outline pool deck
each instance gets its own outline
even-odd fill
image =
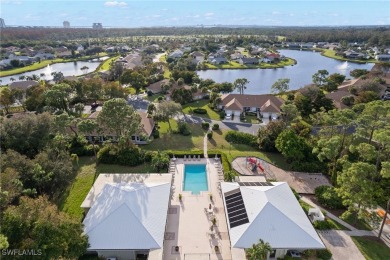
[[[163,260],[187,260],[194,259],[201,260],[232,259],[232,253],[230,247],[230,242],[222,198],[218,186],[218,172],[214,164],[214,159],[186,160],[180,159],[176,159],[175,174],[174,174],[172,194],[168,214],[163,254]],[[190,192],[182,190],[184,173],[184,164],[206,164],[207,175],[208,179],[208,191],[202,192],[198,195],[194,195]],[[212,223],[212,216],[215,216],[217,223],[213,231],[210,230]],[[213,213],[208,213],[209,204],[211,204]],[[215,252],[215,245],[219,246],[219,252]],[[210,200],[209,194],[213,194],[213,201]],[[175,252],[175,246],[179,246],[179,251]],[[179,194],[182,194],[182,201],[179,200]]]

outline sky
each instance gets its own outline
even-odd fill
[[[97,21],[108,27],[132,27],[173,26],[222,25],[248,25],[271,26],[341,26],[364,25],[390,25],[390,0],[383,1],[371,0],[364,1],[346,0],[313,0],[309,1],[279,0],[270,1],[260,0],[239,1],[235,0],[197,1],[192,0],[170,1],[161,0],[157,1],[115,0],[69,0],[65,1],[57,0],[0,0],[0,17],[4,19],[6,25],[43,26],[62,26],[63,21],[69,21],[71,26],[90,26]]]

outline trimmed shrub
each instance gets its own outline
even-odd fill
[[[148,89],[147,94],[149,97],[153,95],[153,93],[150,89],[149,91]]]
[[[320,249],[322,250],[317,250],[317,258],[323,260],[330,260],[332,257],[332,253],[327,249]]]
[[[199,114],[207,114],[207,110],[202,108],[195,108],[193,111],[194,113]]]
[[[161,101],[165,98],[163,96],[159,96],[157,99],[159,101]]]
[[[152,158],[156,152],[152,151],[145,151],[143,154],[144,163],[145,162],[151,162]]]
[[[212,126],[212,130],[219,130],[219,124],[215,123],[217,124],[215,124]]]
[[[210,125],[208,122],[202,122],[202,127],[204,130],[208,130]]]
[[[225,118],[226,114],[226,112],[222,110],[219,114],[221,120],[223,120]]]
[[[319,230],[328,230],[332,229],[332,225],[327,221],[326,220],[324,221],[314,221],[314,227]]]
[[[334,187],[324,185],[317,187],[315,190],[315,195],[319,203],[324,206],[330,209],[341,209],[345,208],[340,197],[338,195],[334,189]]]
[[[186,122],[179,122],[178,125],[178,129],[179,133],[185,136],[187,136],[191,134],[191,132],[189,126]]]
[[[107,164],[117,164],[122,165],[135,166],[139,165],[143,163],[143,157],[140,148],[133,145],[126,147],[120,147],[117,145],[111,144],[107,144],[102,148],[100,149],[97,155],[99,162]]]
[[[160,133],[158,129],[155,129],[153,132],[153,137],[156,139],[160,137]]]
[[[209,131],[207,134],[208,139],[212,139],[213,133],[213,131]]]
[[[225,137],[226,141],[231,142],[237,144],[243,144],[255,147],[257,147],[257,143],[256,136],[251,135],[251,134],[234,131],[228,131],[228,132]]]
[[[93,146],[92,144],[88,144],[88,142],[84,137],[80,136],[79,137],[75,137],[71,139],[69,151],[72,154],[76,154],[79,156],[92,156],[94,155]],[[95,149],[99,150],[99,146],[95,146],[97,147]]]

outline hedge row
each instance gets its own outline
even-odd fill
[[[196,108],[192,110],[194,111],[193,112],[197,114],[207,114],[207,110],[202,108]]]
[[[256,136],[246,133],[239,132],[230,130],[231,131],[228,131],[225,137],[226,141],[237,144],[243,144],[248,145],[254,147],[258,147],[257,139]]]

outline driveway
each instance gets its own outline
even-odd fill
[[[335,230],[328,230],[324,231],[318,231],[319,235],[326,246],[331,252],[333,255],[333,259],[336,260],[354,259],[355,260],[365,260],[364,256],[361,253],[349,235],[345,231]]]
[[[141,96],[137,95],[129,95],[128,100],[128,104],[133,106],[136,110],[140,110],[145,112],[146,111],[148,106],[151,103],[147,100],[142,98]]]

